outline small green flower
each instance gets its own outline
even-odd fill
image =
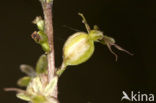
[[[47,75],[43,74],[44,75],[39,75],[36,77],[32,79],[27,88],[25,92],[24,94],[23,92],[23,94],[19,92],[17,95],[17,97],[23,100],[27,101],[31,101],[33,103],[58,103],[51,95],[54,91],[58,81],[58,77],[54,77],[48,84]],[[50,101],[51,100],[53,101]]]
[[[36,19],[32,22],[35,24],[36,24],[39,30],[37,33],[37,31],[33,32],[31,36],[34,41],[38,44],[40,44],[42,48],[45,52],[49,52],[50,50],[49,43],[48,42],[48,38],[44,31],[44,19],[43,21],[41,17],[36,17]]]
[[[21,87],[27,87],[32,79],[33,78],[36,76],[36,73],[32,66],[24,64],[20,65],[20,70],[28,76],[25,76],[21,78],[17,81],[17,85],[19,85]]]
[[[25,101],[27,101],[33,103],[59,103],[57,99],[54,99],[56,98],[52,96],[53,92],[55,92],[55,88],[57,84],[58,80],[58,77],[56,76],[49,82],[48,83],[48,79],[46,74],[41,74],[43,75],[39,75],[33,78],[32,78],[25,91],[17,88],[8,88],[4,90],[9,91],[15,91],[18,93],[16,94],[17,98],[24,100]]]
[[[47,57],[45,54],[41,55],[36,64],[36,72],[32,66],[24,64],[20,65],[20,70],[28,76],[25,76],[21,78],[17,81],[17,84],[21,87],[27,87],[30,82],[32,79],[33,78],[37,76],[38,75],[45,73],[47,73],[47,64],[48,66],[47,61]]]
[[[48,80],[47,69],[47,55],[43,54],[44,55],[41,55],[36,64],[36,72],[32,66],[23,64],[21,65],[20,66],[20,70],[24,73],[28,75],[26,76],[25,76],[18,80],[17,84],[21,87],[26,87],[26,90],[22,90],[17,88],[8,88],[4,90],[8,91],[15,91],[17,92],[16,97],[17,95],[17,98],[27,101],[31,103],[58,103],[58,100],[56,99],[52,96],[53,92],[55,92],[55,89],[58,81],[58,77],[56,76],[50,81]]]

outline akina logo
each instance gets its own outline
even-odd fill
[[[122,95],[121,101],[125,100],[132,101],[136,101],[134,102],[138,101],[139,103],[142,102],[153,102],[154,100],[154,94],[148,94],[142,93],[139,91],[137,92],[131,91],[131,94],[128,95],[125,91],[122,91],[123,97]]]

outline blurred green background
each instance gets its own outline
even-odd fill
[[[81,18],[77,15],[78,11],[83,13],[91,27],[95,24],[98,25],[105,34],[114,37],[119,45],[133,53],[134,53],[134,56],[130,56],[113,48],[113,50],[120,56],[116,63],[114,57],[108,50],[106,46],[96,43],[96,49],[94,54],[90,60],[83,64],[76,66],[69,67],[61,77],[59,83],[59,97],[60,103],[121,103],[122,91],[129,93],[132,91],[144,93],[156,93],[156,68],[155,55],[156,51],[155,47],[156,43],[155,41],[156,37],[156,8],[154,0],[84,0],[55,0],[54,3],[53,12],[55,43],[56,66],[58,67],[61,63],[62,59],[62,48],[64,43],[68,36],[69,36],[76,32],[67,28],[63,27],[63,25],[69,26],[77,29],[81,31],[86,31],[84,26],[81,22]],[[15,92],[4,92],[2,88],[9,87],[17,87],[16,82],[20,77],[25,75],[19,71],[19,64],[29,64],[34,66],[38,58],[43,52],[40,47],[31,38],[31,33],[38,29],[32,24],[32,20],[37,16],[42,15],[42,9],[38,0],[4,0],[0,2],[0,69],[0,103],[25,103],[15,97]]]

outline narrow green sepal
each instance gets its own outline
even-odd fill
[[[22,100],[29,101],[31,101],[31,97],[29,96],[25,93],[18,93],[17,92],[16,97]]]
[[[48,64],[47,57],[44,53],[43,55],[41,55],[37,62],[36,67],[36,73],[39,74],[44,73],[47,69]]]
[[[35,77],[36,75],[35,71],[32,66],[24,64],[21,64],[20,66],[20,70],[24,73],[31,77]]]
[[[31,80],[31,77],[27,76],[20,78],[17,83],[19,86],[23,87],[27,87]]]
[[[45,95],[45,96],[49,96],[55,91],[58,80],[58,77],[56,75],[49,83],[46,87],[44,91]]]
[[[46,103],[46,98],[44,96],[36,95],[38,96],[34,96],[32,99],[32,103]]]

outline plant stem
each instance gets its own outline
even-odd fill
[[[48,62],[48,80],[51,81],[55,75],[55,63],[54,48],[54,42],[53,37],[54,39],[53,34],[53,28],[52,13],[52,6],[53,2],[52,1],[50,2],[43,1],[42,3],[41,1],[44,15],[45,25],[45,33],[47,34],[48,38],[49,45],[51,50],[50,51],[48,54],[48,58],[47,56]],[[52,92],[52,96],[56,98],[57,98],[57,93],[58,95],[57,90],[57,85],[53,94]]]
[[[53,78],[55,71],[55,64],[54,49],[53,34],[53,27],[52,22],[53,24],[52,17],[52,3],[48,3],[44,2],[43,4],[42,2],[43,14],[44,12],[45,27],[45,33],[47,34],[48,38],[49,45],[51,50],[50,51],[48,54],[48,75],[49,81]]]

